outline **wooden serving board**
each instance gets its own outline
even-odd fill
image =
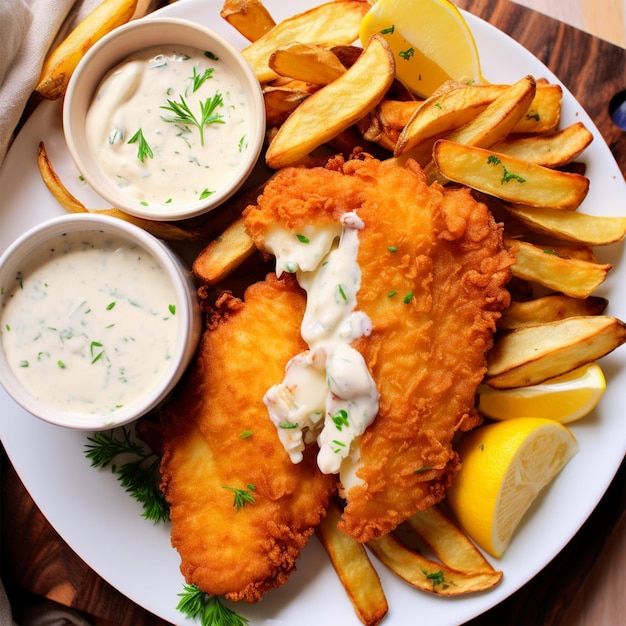
[[[124,624],[162,626],[167,623],[131,602],[97,575],[71,550],[46,521],[26,491],[3,452],[2,457],[2,576],[9,593],[16,602],[26,596],[30,604],[37,597],[47,598],[90,615],[96,624]],[[615,95],[626,89],[626,50],[591,36],[548,17],[505,0],[457,0],[457,5],[484,19],[511,36],[546,64],[570,90],[595,122],[624,173],[626,166],[626,133],[613,124],[609,111],[610,102]],[[499,624],[561,624],[569,606],[593,571],[593,566],[616,525],[624,517],[626,473],[623,466],[594,513],[572,541],[547,568],[511,597],[468,624],[474,625]]]

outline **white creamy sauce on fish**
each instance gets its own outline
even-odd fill
[[[167,368],[176,345],[179,329],[176,313],[176,294],[164,270],[148,252],[117,237],[94,231],[87,233],[68,233],[44,243],[18,272],[13,285],[4,285],[0,334],[8,363],[23,386],[36,397],[56,408],[78,414],[108,414],[128,405],[153,386]]]
[[[147,205],[188,204],[205,198],[213,194],[233,176],[247,147],[250,121],[247,99],[242,84],[227,64],[208,52],[185,46],[147,48],[123,62],[104,78],[88,111],[86,122],[87,143],[103,172],[121,188],[124,194]]]
[[[359,243],[358,234],[364,224],[353,211],[344,215],[340,224],[304,228],[295,234],[275,226],[265,237],[265,247],[275,255],[278,276],[284,271],[296,274],[298,282],[307,291],[307,304],[301,327],[302,336],[310,348],[289,361],[283,382],[270,388],[263,399],[282,443],[294,463],[300,462],[305,445],[316,439],[319,447],[318,465],[323,473],[338,473],[345,461],[349,466],[358,456],[358,439],[377,414],[379,395],[374,381],[361,354],[350,345],[356,338],[370,335],[372,328],[370,317],[356,309],[356,297],[360,286],[361,274],[357,259]]]

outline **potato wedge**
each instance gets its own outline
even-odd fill
[[[505,389],[537,384],[603,357],[626,341],[626,324],[613,317],[604,315],[572,317],[539,325],[525,327],[514,330],[498,339],[487,355],[488,365],[485,383],[495,389]]]
[[[266,115],[266,124],[267,128],[271,128],[281,126],[290,114],[307,98],[315,91],[311,86],[304,83],[294,81],[290,84],[280,85],[275,86],[271,83],[267,85],[263,88],[263,93]]]
[[[334,137],[371,111],[383,98],[387,90],[394,80],[395,66],[392,52],[386,41],[380,36],[373,36],[358,61],[347,70],[341,77],[318,90],[301,104],[282,125],[266,151],[266,162],[269,167],[276,169],[294,164],[314,150]]]
[[[581,175],[554,170],[504,155],[499,155],[491,150],[463,145],[445,140],[440,140],[435,143],[433,151],[433,158],[438,170],[446,179],[459,183],[509,202],[538,207],[568,210],[575,210],[586,196],[589,188],[589,180]]]
[[[73,29],[68,35],[49,55],[44,62],[40,78],[35,90],[38,94],[47,99],[57,99],[64,94],[71,76],[80,60],[89,49],[100,39],[115,28],[129,21],[137,8],[138,0],[104,0]]]
[[[191,270],[193,274],[199,282],[209,285],[217,284],[243,263],[257,249],[247,232],[243,217],[239,217],[216,239],[200,252],[193,262]]]
[[[497,324],[499,330],[511,330],[525,326],[529,326],[564,319],[568,317],[598,315],[604,313],[608,304],[608,300],[602,297],[592,296],[583,299],[570,297],[562,294],[551,294],[526,301],[513,301],[503,312]]]
[[[491,147],[494,151],[547,167],[559,167],[570,163],[576,159],[593,140],[593,135],[581,122],[577,122],[555,133],[517,138],[509,138]]]
[[[580,243],[591,246],[600,246],[612,244],[622,240],[626,235],[626,217],[621,216],[611,217],[594,216],[579,212],[563,211],[547,208],[525,207],[505,205],[510,214],[534,232],[561,240],[576,243]]]
[[[437,93],[415,106],[415,111],[403,129],[394,152],[394,156],[399,156],[404,153],[431,139],[445,135],[460,127],[471,120],[493,102],[501,90],[497,86],[479,87],[464,85],[447,91],[441,94]]]
[[[253,42],[259,39],[276,25],[274,20],[270,13],[260,0],[225,0],[224,4],[220,12],[220,16],[232,26],[243,36],[249,41]]]
[[[463,126],[450,133],[446,138],[450,141],[478,147],[487,148],[504,139],[527,111],[534,98],[536,90],[536,81],[531,75],[527,75],[506,89],[490,104],[484,110]]]
[[[510,87],[492,86],[462,86],[428,98],[419,108],[401,133],[394,155],[398,156],[443,133],[451,141],[484,147],[488,147],[504,138],[527,111],[534,97],[535,91],[535,82],[533,76],[526,76]],[[493,129],[500,129],[493,139],[480,137],[487,131],[493,133]]]
[[[270,57],[275,50],[296,41],[303,43],[320,43],[328,46],[352,44],[358,37],[360,22],[371,6],[367,2],[356,0],[334,0],[320,5],[302,13],[297,14],[280,22],[263,36],[242,51],[243,55],[251,65],[261,83],[267,82],[278,76],[268,65]]]
[[[506,239],[506,246],[515,256],[515,262],[511,269],[514,277],[537,283],[553,290],[575,298],[585,298],[592,294],[595,290],[605,279],[611,268],[611,264],[603,264],[592,261],[566,256],[560,251],[550,247],[542,247],[518,240]]]
[[[301,81],[318,85],[325,85],[336,79],[347,70],[332,51],[319,45],[295,42],[279,48],[271,54],[268,64],[271,69],[281,76],[286,76]]]
[[[381,562],[402,579],[411,585],[421,590],[443,596],[455,596],[485,590],[493,587],[499,583],[502,578],[502,572],[495,571],[463,572],[450,568],[443,564],[426,558],[417,552],[405,546],[392,532],[368,543],[367,546]]]
[[[97,210],[88,209],[85,205],[69,192],[56,173],[47,155],[44,143],[40,141],[37,160],[40,174],[44,183],[53,196],[65,210],[71,213],[94,213],[103,214],[118,218],[138,226],[160,239],[172,241],[196,241],[204,238],[204,233],[200,230],[182,227],[176,224],[160,221],[154,221],[132,216],[116,208]]]
[[[438,506],[432,506],[411,516],[407,521],[411,529],[420,536],[433,551],[437,557],[450,568],[463,572],[482,572],[493,573],[494,569],[464,532],[446,516]]]
[[[372,565],[364,546],[338,529],[337,525],[340,519],[340,511],[336,504],[332,503],[328,509],[327,514],[316,530],[316,534],[329,557],[347,594],[351,601],[357,615],[363,624],[367,626],[374,626],[380,623],[388,611],[388,604],[378,574]]]
[[[538,80],[535,97],[528,110],[512,130],[512,134],[538,134],[554,132],[557,128],[560,122],[562,105],[562,89],[560,85],[550,83]]]

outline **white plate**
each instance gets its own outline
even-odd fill
[[[172,623],[189,623],[175,609],[183,582],[177,553],[170,547],[168,526],[155,526],[141,517],[141,506],[129,497],[110,472],[93,470],[84,455],[85,434],[53,427],[23,412],[0,389],[0,436],[11,460],[40,509],[68,544],[101,576],[136,603]],[[404,626],[417,620],[428,625],[458,624],[473,618],[506,598],[540,571],[565,546],[593,510],[615,474],[626,450],[626,429],[623,424],[623,403],[619,392],[626,386],[626,349],[621,349],[602,360],[609,387],[596,413],[571,426],[581,449],[529,514],[502,560],[490,560],[505,573],[502,584],[489,592],[455,599],[438,598],[412,589],[379,567],[390,608],[385,626]],[[80,182],[66,150],[61,129],[59,103],[45,102],[35,111],[12,147],[0,173],[0,252],[19,235],[41,219],[63,213],[42,183],[36,165],[37,145],[43,139],[54,166],[73,192],[93,209],[107,205]],[[268,594],[258,606],[240,605],[235,608],[253,624],[316,625],[323,623],[359,626],[357,618],[320,545],[313,539],[304,551],[297,570],[285,586]],[[594,132],[595,139],[584,155],[592,188],[580,211],[596,214],[616,215],[625,213],[626,191],[620,170],[594,124],[568,91],[564,91],[563,126],[579,120]],[[516,42],[481,20],[466,14],[478,43],[486,77],[493,82],[512,82],[528,72],[558,82],[549,70]],[[623,244],[597,251],[600,259],[616,265],[598,294],[611,298],[608,313],[626,320],[626,264],[621,263]],[[245,41],[220,19],[218,0],[183,0],[164,9],[162,13],[194,19],[209,25],[243,46]],[[297,10],[289,0],[266,0],[273,15],[279,20]],[[298,10],[317,4],[317,0],[300,0]]]

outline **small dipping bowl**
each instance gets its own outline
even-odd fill
[[[256,76],[238,49],[218,33],[195,22],[183,19],[148,17],[125,24],[101,39],[81,59],[68,85],[63,106],[63,126],[68,149],[80,173],[95,192],[113,205],[134,216],[156,220],[180,220],[199,216],[221,205],[239,189],[254,169],[263,145],[265,130],[265,109],[261,88]]]
[[[52,424],[83,430],[102,430],[129,423],[158,406],[176,385],[193,356],[200,337],[201,321],[193,279],[182,263],[164,244],[136,226],[112,217],[93,214],[72,214],[51,219],[31,229],[15,241],[0,258],[0,382],[10,396],[28,412]]]

